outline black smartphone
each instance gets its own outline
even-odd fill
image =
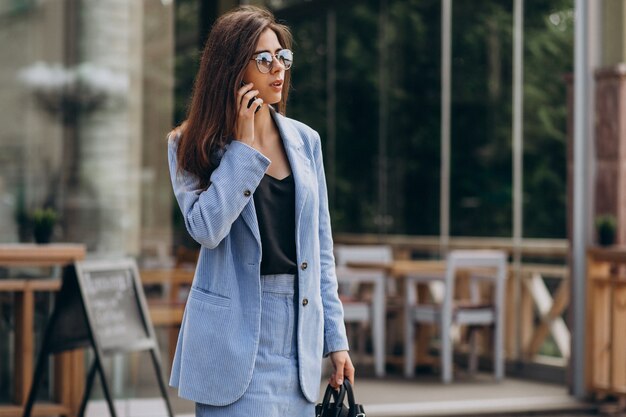
[[[248,103],[247,108],[250,108],[252,104],[257,97],[255,95]],[[261,106],[260,106],[255,110],[255,114],[260,110]],[[243,81],[242,80],[241,85],[242,87],[246,85],[247,84]]]

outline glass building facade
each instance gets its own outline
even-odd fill
[[[31,214],[38,208],[53,207],[60,215],[52,237],[53,242],[84,242],[92,256],[136,256],[146,265],[171,266],[177,246],[194,246],[184,228],[171,190],[166,155],[166,133],[175,125],[182,122],[204,39],[214,19],[235,3],[194,0],[87,1],[83,0],[8,0],[0,5],[0,243],[32,242]],[[322,135],[334,233],[374,233],[431,236],[440,234],[441,148],[441,0],[288,1],[262,1],[293,29],[295,58],[288,115],[312,126]],[[513,233],[512,105],[513,61],[513,0],[454,0],[452,9],[450,235],[508,237]],[[523,237],[564,239],[566,235],[566,188],[567,106],[565,74],[573,70],[573,0],[527,1],[524,12],[524,94]],[[0,292],[0,403],[10,398],[13,295]],[[0,278],[40,271],[0,271]],[[39,315],[45,318],[50,302],[42,299]]]

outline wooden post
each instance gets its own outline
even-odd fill
[[[611,389],[618,393],[626,394],[626,333],[623,326],[626,322],[626,281],[615,279],[611,285],[612,304],[611,337],[611,348],[610,357],[612,373],[611,378]]]
[[[520,345],[522,350],[520,354],[522,358],[528,358],[529,356],[528,348],[532,339],[532,336],[534,328],[534,310],[532,294],[528,289],[526,285],[520,285],[519,287],[521,291],[521,302],[519,323],[521,327],[520,332],[521,341]],[[524,282],[530,278],[526,276],[522,278]]]
[[[23,291],[15,294],[15,311],[16,315],[15,342],[15,370],[14,377],[15,383],[14,400],[16,404],[24,405],[27,399],[28,394],[32,379],[33,371],[34,344],[33,337],[34,309],[34,293],[27,289]]]
[[[507,359],[519,359],[519,352],[517,352],[518,341],[517,340],[517,335],[518,317],[516,313],[515,296],[516,286],[513,278],[515,275],[509,272],[509,278],[506,284],[506,290],[505,317],[505,353]]]
[[[610,382],[609,371],[610,327],[609,323],[610,317],[611,292],[610,277],[610,264],[599,260],[590,253],[587,257],[587,271],[588,289],[586,322],[588,331],[586,350],[586,387],[589,392],[593,392],[599,388],[608,389]]]

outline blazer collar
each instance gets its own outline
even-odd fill
[[[294,179],[295,187],[295,210],[296,228],[297,240],[299,237],[302,211],[309,193],[310,163],[303,150],[304,143],[300,133],[294,125],[285,117],[279,113],[270,106],[270,113],[278,128],[280,137],[283,143]],[[242,216],[260,245],[260,237],[254,204],[254,200],[250,199],[243,211]]]
[[[290,121],[284,116],[277,111],[271,106],[269,106],[270,113],[276,124],[279,130],[279,132],[285,146],[291,146],[297,149],[301,148],[304,144],[304,143],[300,134]]]

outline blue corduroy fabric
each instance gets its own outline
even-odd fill
[[[212,406],[196,402],[196,417],[310,417],[314,415],[314,404],[306,399],[301,390],[298,376],[297,343],[296,331],[297,327],[297,296],[294,290],[294,275],[261,275],[262,298],[261,335],[251,382],[242,397],[232,404],[225,406]],[[225,378],[223,383],[228,384],[228,378]]]
[[[179,396],[199,403],[222,406],[234,403],[244,394],[252,380],[259,343],[267,330],[261,326],[262,305],[260,272],[261,243],[252,195],[271,163],[261,152],[234,139],[220,156],[219,165],[211,174],[211,185],[203,190],[194,176],[178,169],[176,154],[179,138],[173,134],[168,141],[169,166],[173,189],[189,234],[202,245],[193,283],[183,317],[169,383],[179,389]],[[348,349],[342,306],[338,296],[330,219],[320,137],[314,130],[301,123],[283,116],[273,110],[271,114],[278,128],[294,177],[296,196],[296,248],[298,264],[298,315],[296,333],[298,350],[296,371],[304,397],[311,403],[318,400],[321,375],[322,358],[331,352]]]

